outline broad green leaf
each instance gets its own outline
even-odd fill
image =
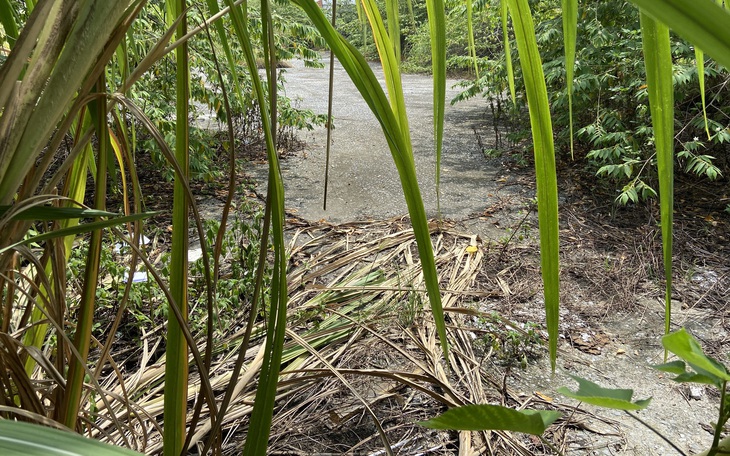
[[[429,30],[431,42],[433,89],[434,135],[436,154],[436,161],[435,178],[437,202],[437,212],[440,217],[440,183],[445,111],[446,85],[446,39],[445,34],[446,24],[444,0],[427,0],[426,4],[429,24]]]
[[[557,183],[552,125],[546,85],[540,56],[537,46],[533,22],[527,0],[508,0],[526,89],[534,149],[536,178],[542,277],[543,278],[547,328],[549,336],[549,350],[552,370],[555,370],[557,351],[559,312],[559,245]]]
[[[564,395],[588,404],[609,408],[623,410],[639,410],[644,409],[649,405],[651,398],[632,402],[633,390],[629,389],[614,389],[604,388],[583,378],[571,375],[571,377],[579,383],[579,387],[578,391],[574,393],[563,386],[556,391]]]
[[[672,258],[674,197],[673,193],[674,173],[674,104],[673,69],[669,31],[668,27],[642,12],[640,18],[650,109],[656,150],[659,184],[659,192],[664,270],[665,274],[665,334],[669,333],[671,320]]]
[[[691,372],[687,372],[676,377],[672,380],[679,383],[699,383],[717,386],[717,387],[721,387],[722,381],[716,377]]]
[[[47,206],[33,206],[20,210],[11,216],[10,220],[58,220],[100,217],[114,217],[120,215],[113,213],[101,210],[82,208]],[[4,216],[13,206],[0,206],[0,218]]]
[[[500,0],[500,14],[505,54],[505,62],[507,73],[507,77],[511,98],[513,105],[516,105],[516,95],[514,73],[512,64],[511,51],[507,25],[508,21],[508,6],[507,4],[508,0]]]
[[[469,405],[452,408],[443,414],[435,418],[418,423],[428,428],[435,429],[464,430],[472,431],[489,430],[499,430],[519,432],[535,435],[542,435],[549,426],[561,416],[561,412],[540,410],[517,410],[497,405],[482,404],[478,405]]]
[[[141,454],[128,449],[117,447],[81,436],[77,434],[34,424],[3,419],[0,419],[0,454],[7,456],[86,456],[90,455],[99,456],[137,456]]]
[[[562,15],[565,53],[566,77],[566,88],[568,96],[569,112],[569,127],[570,141],[571,159],[574,158],[573,124],[572,105],[573,82],[575,61],[578,12],[578,0],[562,0]]]
[[[686,364],[682,361],[677,360],[672,362],[652,366],[653,368],[661,371],[675,374],[680,375],[686,373]]]
[[[705,354],[697,340],[683,328],[678,331],[665,335],[662,339],[662,343],[666,350],[671,352],[686,362],[699,374],[709,377],[714,377],[723,381],[730,381],[730,376],[725,366]]]
[[[660,365],[651,366],[655,369],[665,372],[677,375],[673,380],[680,383],[686,383],[690,382],[695,383],[700,383],[714,385],[720,385],[723,380],[719,378],[706,373],[700,374],[686,371],[686,363],[682,361],[678,360]]]
[[[723,66],[730,69],[730,12],[718,5],[712,0],[631,0],[631,2],[640,7],[643,12],[667,25],[678,34],[706,53]]]

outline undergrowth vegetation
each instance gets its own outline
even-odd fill
[[[663,262],[654,277],[665,289],[665,348],[682,359],[657,367],[685,381],[710,384],[720,389],[721,399],[710,455],[720,450],[723,424],[730,416],[724,390],[730,377],[724,365],[704,355],[697,341],[683,331],[671,333],[675,164],[687,173],[709,179],[726,179],[728,132],[726,89],[730,59],[730,14],[711,0],[644,0],[584,3],[547,0],[384,2],[369,0],[343,5],[341,35],[313,0],[283,2],[122,0],[0,1],[0,389],[0,448],[22,453],[30,447],[76,452],[74,436],[14,426],[13,421],[27,421],[73,431],[132,450],[176,456],[191,451],[221,455],[242,422],[243,454],[263,455],[276,440],[274,425],[306,411],[309,401],[340,401],[321,389],[321,378],[337,379],[361,405],[331,419],[364,415],[387,455],[396,448],[370,404],[386,398],[396,405],[428,400],[455,410],[456,420],[428,420],[424,409],[413,417],[435,428],[460,429],[459,444],[472,451],[470,430],[507,430],[539,435],[538,442],[524,443],[506,434],[478,433],[480,449],[499,437],[499,446],[528,454],[539,444],[559,452],[543,435],[561,414],[555,410],[522,410],[479,404],[498,399],[486,393],[482,379],[500,386],[475,358],[472,341],[461,323],[477,321],[484,352],[495,351],[503,364],[529,363],[544,332],[474,309],[460,307],[486,256],[475,238],[427,220],[416,173],[401,72],[429,67],[434,79],[433,111],[437,193],[442,149],[447,69],[474,77],[461,97],[486,96],[495,116],[517,126],[509,139],[534,153],[539,236],[519,227],[505,241],[496,263],[514,236],[539,242],[547,349],[552,369],[556,368],[560,312],[560,264],[556,160],[579,160],[618,184],[621,204],[658,196]],[[359,227],[299,226],[288,236],[280,158],[299,130],[333,124],[328,116],[303,109],[282,95],[282,60],[298,58],[314,66],[323,47],[333,52],[380,123],[400,178],[411,226],[383,222],[371,239],[350,239]],[[268,185],[263,208],[237,196],[243,156],[253,148],[264,152],[268,166]],[[629,411],[647,406],[623,390],[605,390],[581,379],[579,392],[564,395]],[[361,378],[377,378],[395,386],[365,398],[353,384]],[[153,187],[168,185],[163,204],[144,198],[141,174],[153,175]],[[196,197],[195,186],[219,181],[220,208]],[[359,338],[389,350],[355,356],[348,348]],[[385,89],[363,55],[381,60]],[[291,413],[274,414],[283,399],[294,405]],[[381,364],[370,369],[355,364],[367,356]],[[220,132],[198,123],[206,114]],[[478,414],[476,426],[460,407]],[[392,336],[386,338],[376,326],[381,321]],[[413,389],[408,399],[401,398],[401,386]],[[417,440],[434,436],[420,427]]]
[[[642,52],[642,40],[639,24],[639,10],[629,2],[616,1],[580,3],[572,97],[572,111],[568,109],[568,98],[561,12],[556,6],[557,2],[545,1],[534,2],[533,10],[536,20],[536,38],[542,57],[556,137],[556,159],[568,163],[576,159],[618,191],[617,202],[625,204],[656,197],[658,181],[654,148],[655,138],[650,116],[649,103]],[[700,76],[696,59],[704,54],[697,54],[695,48],[673,34],[671,44],[675,104],[676,140],[679,146],[676,156],[678,169],[693,176],[714,180],[730,169],[728,146],[730,135],[727,124],[726,88],[730,75],[726,69],[710,59],[705,62]],[[526,100],[523,96],[516,97],[517,105],[512,105],[509,100],[504,53],[478,53],[481,78],[464,83],[464,90],[455,101],[482,95],[490,100],[495,121],[508,129],[509,145],[528,140],[530,131],[524,127]],[[516,86],[521,86],[521,71],[515,68]],[[575,133],[571,143],[571,113]],[[463,52],[465,65],[470,63]]]

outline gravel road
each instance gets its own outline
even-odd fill
[[[298,215],[309,221],[325,220],[336,223],[367,219],[377,219],[408,214],[394,163],[381,128],[340,64],[336,61],[333,111],[335,128],[332,137],[327,211],[323,210],[326,132],[322,127],[310,132],[303,132],[298,136],[307,143],[303,150],[282,162],[287,208],[296,211]],[[506,179],[498,174],[504,171],[489,164],[479,149],[473,129],[478,128],[486,144],[493,140],[489,136],[488,103],[480,97],[452,106],[448,103],[460,90],[453,87],[458,81],[448,79],[446,117],[441,183],[441,212],[444,217],[458,220],[487,207],[487,195],[495,190],[495,181]],[[433,136],[432,80],[430,76],[409,74],[402,76],[418,178],[428,216],[437,216],[435,184],[435,150]],[[317,113],[326,113],[329,57],[324,57],[325,68],[318,69],[306,68],[296,60],[284,74],[286,93],[298,107],[311,109]],[[266,166],[258,164],[252,172],[261,191],[265,192]],[[383,85],[381,66],[373,62],[372,67]]]

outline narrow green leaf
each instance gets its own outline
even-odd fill
[[[183,181],[189,179],[189,131],[188,124],[189,102],[189,70],[187,41],[175,50],[176,70],[176,84],[175,158],[181,169],[182,176],[175,176],[173,190],[172,238],[170,268],[170,291],[183,319],[179,321],[171,310],[168,313],[164,400],[164,413],[165,431],[163,435],[163,455],[168,456],[177,456],[183,452],[186,433],[188,374],[188,345],[181,328],[188,320],[188,253],[189,201]],[[180,38],[187,35],[186,0],[167,0],[166,5],[170,14],[167,18],[169,24],[183,16],[176,28],[175,37]],[[168,302],[168,309],[173,305]]]
[[[41,220],[45,221],[52,220],[58,220],[99,217],[114,217],[120,215],[113,213],[100,210],[84,208],[70,207],[42,206],[33,206],[18,211],[11,216],[10,220]],[[2,217],[14,206],[6,206],[0,206],[0,217]]]
[[[100,228],[92,231],[87,252],[84,271],[84,278],[78,305],[73,343],[80,357],[71,357],[68,362],[66,385],[58,412],[61,421],[70,429],[75,429],[79,418],[84,385],[84,378],[87,369],[86,362],[90,351],[100,267],[102,246],[104,231]],[[89,112],[94,124],[97,140],[97,172],[94,193],[94,207],[99,210],[105,210],[107,190],[107,163],[110,145],[107,122],[107,97],[97,97],[89,106]],[[95,89],[99,93],[106,93],[106,75],[102,74],[97,81]]]
[[[511,50],[507,26],[508,22],[508,0],[500,0],[500,14],[505,54],[505,62],[507,73],[507,78],[512,102],[516,107],[516,95],[514,75],[511,54]]]
[[[400,70],[400,63],[396,56],[391,39],[387,33],[375,0],[364,0],[363,5],[372,29],[373,35],[383,69],[390,102],[391,108],[396,117],[401,134],[405,135],[404,145],[410,150],[411,145],[409,124],[405,107]]]
[[[29,423],[0,419],[0,454],[6,455],[43,456],[86,456],[90,455],[101,456],[138,456],[142,454],[128,449],[117,447],[91,439],[73,433]]]
[[[407,7],[411,24],[415,24],[415,18],[413,8],[413,1],[411,0],[407,0]]]
[[[711,135],[709,129],[706,107],[705,84],[705,75],[704,56],[704,52],[699,48],[695,47],[695,56],[698,78],[704,123],[705,128],[708,140],[711,140]]]
[[[270,107],[267,103],[265,90],[259,75],[244,10],[233,4],[233,0],[225,0],[229,8],[234,30],[243,49],[247,67],[252,81],[252,85],[261,113],[261,124],[263,130],[269,168],[266,213],[266,220],[270,218],[273,234],[274,256],[267,324],[268,328],[264,350],[264,357],[249,428],[243,454],[252,455],[265,455],[268,443],[276,394],[286,328],[287,292],[286,270],[287,260],[285,253],[284,228],[285,219],[284,208],[284,189],[273,134],[275,127],[269,114]],[[266,252],[268,242],[268,235],[261,238],[261,251]],[[268,6],[262,4],[262,11],[268,10]],[[271,21],[268,15],[261,20]],[[266,223],[263,231],[269,233]]]
[[[384,133],[401,180],[401,184],[416,238],[432,312],[444,355],[448,358],[448,345],[446,337],[446,328],[430,234],[424,206],[415,172],[415,166],[408,132],[404,131],[369,64],[357,50],[336,32],[313,0],[292,0],[307,14],[335,54],[380,124]]]
[[[238,73],[238,65],[234,57],[229,44],[227,35],[223,21],[220,20],[213,23],[228,63],[228,69],[231,73],[231,79],[233,80],[235,93],[241,106],[245,106],[245,103],[242,90],[240,84],[240,79]],[[218,13],[220,9],[217,0],[206,0],[211,15],[214,15]]]
[[[668,27],[642,12],[640,18],[650,109],[656,147],[659,183],[659,191],[664,270],[665,274],[665,334],[669,333],[671,318],[672,260],[673,228],[674,138],[674,92],[672,76],[673,72],[670,39]]]
[[[540,410],[517,410],[497,405],[482,404],[478,405],[469,405],[452,408],[443,414],[435,418],[418,423],[428,428],[435,429],[464,430],[472,431],[491,430],[499,430],[519,432],[535,435],[542,435],[549,426],[561,416],[561,412]]]
[[[640,7],[642,11],[672,28],[678,34],[706,53],[723,66],[730,69],[730,12],[726,9],[719,6],[712,0],[631,0],[631,2]]]
[[[467,24],[468,41],[469,53],[472,58],[475,72],[476,79],[479,79],[479,73],[478,62],[476,53],[476,49],[474,37],[473,26],[473,9],[472,0],[466,0]]]
[[[571,159],[574,159],[574,154],[572,102],[573,84],[576,49],[577,26],[578,14],[578,0],[562,0],[562,15],[565,53],[566,77],[566,88],[568,96],[569,112],[569,127],[570,141]]]
[[[549,336],[549,350],[552,369],[555,370],[557,351],[559,312],[559,245],[557,183],[552,125],[546,85],[540,56],[538,51],[533,22],[527,0],[508,0],[526,89],[534,148],[536,178],[542,276],[543,280],[547,328]]]
[[[362,44],[363,48],[367,48],[367,34],[368,30],[367,23],[367,18],[364,12],[363,4],[363,0],[355,0],[358,18],[361,26]]]
[[[426,4],[429,23],[429,28],[432,56],[433,94],[434,128],[434,137],[436,153],[436,160],[435,177],[437,204],[437,212],[440,217],[440,183],[445,111],[446,85],[446,41],[445,32],[446,28],[445,9],[443,0],[427,0]]]
[[[7,41],[11,49],[12,49],[18,37],[19,30],[18,29],[15,16],[15,12],[9,0],[0,0],[0,22],[3,26]]]
[[[730,375],[727,371],[726,367],[712,358],[705,355],[698,341],[683,328],[678,331],[665,335],[662,339],[662,343],[665,349],[673,353],[681,359],[688,363],[697,373],[709,377],[713,377],[722,381],[730,381]]]
[[[398,0],[385,0],[388,29],[388,33],[395,55],[395,57],[399,65],[401,61],[401,51],[400,42],[401,38],[400,27],[400,17],[398,4]]]
[[[563,386],[556,391],[564,395],[588,404],[609,408],[621,410],[639,410],[644,409],[649,405],[651,398],[632,402],[633,390],[629,389],[614,389],[604,388],[594,383],[580,377],[571,375],[572,378],[579,383],[579,387],[578,391],[574,393]]]
[[[37,236],[30,237],[0,249],[0,254],[15,248],[21,245],[26,245],[34,243],[39,243],[49,239],[53,239],[58,237],[71,236],[89,232],[98,229],[121,225],[150,217],[158,214],[160,212],[147,212],[92,222],[51,231]]]

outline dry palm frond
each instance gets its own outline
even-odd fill
[[[495,373],[486,371],[473,349],[474,320],[484,313],[470,303],[477,297],[502,295],[497,280],[492,280],[493,289],[478,289],[477,275],[484,271],[485,253],[475,237],[445,228],[432,230],[452,350],[449,368],[444,362],[430,315],[424,312],[425,288],[419,262],[414,260],[415,242],[412,232],[397,219],[365,224],[299,226],[290,232],[290,298],[288,312],[288,338],[285,342],[270,451],[299,452],[378,452],[384,449],[368,409],[379,423],[393,453],[447,454],[457,448],[465,454],[532,454],[534,447],[510,433],[464,432],[453,434],[420,428],[414,422],[430,418],[449,406],[495,402],[518,406],[530,401],[505,386]],[[165,357],[154,355],[163,338],[159,328],[143,328],[132,369],[122,353],[109,352],[104,372],[99,372],[98,388],[86,387],[93,404],[85,413],[88,432],[105,441],[127,441],[130,447],[153,454],[161,450]],[[231,381],[236,380],[230,404],[222,423],[222,441],[235,441],[232,434],[246,431],[263,359],[264,324],[258,322],[244,360],[244,367],[239,379],[230,378],[244,333],[237,330],[215,341],[214,361],[205,379],[219,402]],[[204,405],[190,445],[201,445],[211,437],[210,409]],[[192,402],[199,394],[201,379],[191,354],[191,372],[187,399]],[[53,377],[53,363],[39,354],[36,358],[46,377]],[[30,397],[49,397],[50,392],[40,393],[43,383],[28,381]],[[6,375],[19,375],[23,368],[19,363],[16,370],[9,366]],[[0,340],[4,346],[15,344],[6,334]],[[540,407],[557,407],[534,399]],[[199,342],[196,351],[205,351],[205,342]],[[39,402],[35,414],[45,413]],[[1,357],[7,364],[13,357]],[[20,352],[14,345],[8,351]]]

